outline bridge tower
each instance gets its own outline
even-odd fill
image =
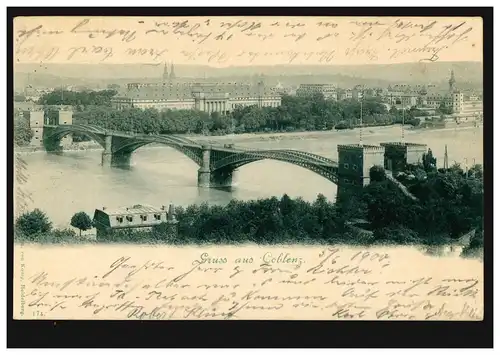
[[[60,125],[72,125],[72,119],[73,111],[69,109],[63,108],[58,111],[58,120],[57,124]],[[64,147],[70,147],[73,142],[73,138],[71,133],[61,139],[61,145]]]
[[[378,146],[358,144],[351,144],[347,145],[338,145],[337,149],[338,153],[338,186],[337,197],[340,198],[353,189],[358,189],[369,184],[370,182],[370,168],[376,165],[383,166],[384,164],[384,147]]]
[[[384,168],[389,171],[394,172],[400,172],[405,170],[408,164],[416,165],[422,162],[423,156],[427,151],[427,146],[423,144],[400,142],[389,142],[380,144],[385,148],[384,159]]]
[[[47,112],[43,113],[45,122],[42,133],[43,139],[43,144],[47,152],[60,152],[65,147],[69,147],[73,142],[72,134],[69,133],[62,137],[59,136],[55,138],[51,134],[54,130],[58,130],[56,126],[73,125],[72,118],[73,113],[71,109],[66,106],[51,106]]]
[[[43,108],[39,110],[34,110],[26,111],[23,113],[25,117],[29,118],[29,125],[33,134],[30,144],[32,146],[38,147],[43,145],[43,141],[44,119],[44,113]]]

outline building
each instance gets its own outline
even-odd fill
[[[280,82],[279,81],[275,87],[271,87],[270,90],[275,93],[282,96],[285,95],[291,95],[296,93],[296,92],[293,88],[289,86],[285,86]]]
[[[337,101],[339,101],[346,100],[347,98],[347,94],[345,89],[338,89],[337,92]]]
[[[277,107],[281,105],[281,93],[265,86],[261,80],[257,84],[233,83],[186,83],[176,82],[173,63],[169,74],[165,64],[162,82],[148,83],[130,83],[124,91],[118,93],[112,100],[112,105],[118,109],[130,108],[134,107],[143,109],[152,108],[160,110],[194,109],[210,113],[215,112],[222,114],[227,114],[233,111],[237,106]]]
[[[362,96],[360,97],[365,99],[369,98],[373,98],[377,97],[377,90],[373,88],[367,88],[362,91]]]
[[[133,206],[114,209],[108,209],[104,207],[101,209],[96,209],[94,213],[93,222],[97,232],[96,237],[101,240],[112,239],[115,231],[127,229],[138,229],[142,228],[149,229],[164,223],[167,227],[167,231],[165,238],[177,236],[177,223],[174,206],[170,203],[168,211],[164,205],[160,209],[150,206],[142,205],[138,204]]]
[[[339,184],[343,186],[349,185],[358,186],[364,186],[370,184],[370,168],[375,165],[382,166],[384,165],[384,147],[370,145],[351,144],[347,145],[338,145],[337,149],[338,153],[339,164],[338,168]]]
[[[405,84],[401,84],[389,85],[387,91],[390,92],[392,91],[399,92],[418,94],[424,94],[429,90],[434,90],[436,86],[435,84],[417,84],[415,85]]]
[[[72,116],[73,112],[71,106],[56,106],[48,107],[48,111],[45,111],[43,106],[36,105],[22,112],[23,117],[29,121],[29,125],[33,134],[30,145],[35,147],[39,147],[43,146],[44,124],[56,125],[72,125]],[[61,138],[61,147],[69,147],[73,142],[72,135],[71,133]]]
[[[437,109],[444,105],[445,108],[450,108],[453,112],[458,114],[462,112],[464,108],[464,94],[459,91],[455,91],[451,93],[445,92],[430,92],[422,98],[421,102],[422,106],[430,108]]]
[[[133,108],[133,107],[142,109],[153,108],[159,110],[174,109],[172,110],[183,109],[193,109],[195,101],[190,88],[189,84],[178,84],[164,83],[160,85],[152,85],[135,83],[127,84],[127,89],[120,92],[112,98],[112,104],[115,109]]]
[[[360,86],[357,86],[353,89],[338,89],[337,92],[337,99],[338,101],[345,100],[360,100],[364,98],[370,98],[377,97],[377,91],[374,89],[364,89]]]
[[[318,93],[322,94],[325,99],[337,100],[337,87],[333,84],[300,84],[300,85],[296,92],[296,95],[302,97],[307,97]]]
[[[228,114],[239,106],[277,107],[281,105],[281,94],[266,88],[261,82],[256,86],[250,84],[236,83],[198,83],[196,84],[171,84],[159,85],[129,84],[127,90],[113,97],[112,102],[113,106],[118,109],[130,108],[134,107],[143,109],[152,108],[160,110],[194,109],[210,113],[215,112],[223,114]]]
[[[409,92],[413,90],[413,86],[409,84],[403,83],[404,84],[399,84],[389,85],[389,91],[404,92]]]
[[[477,94],[473,93],[467,95],[464,94],[464,99],[461,114],[462,114],[467,117],[471,117],[470,116],[474,117],[481,118],[483,114],[483,104],[481,99]]]
[[[399,109],[407,109],[417,105],[419,102],[419,98],[418,94],[401,92],[392,91],[387,93],[387,94],[384,98],[384,102],[388,103],[391,107],[394,106]]]
[[[18,102],[14,101],[14,115],[15,117],[19,117],[24,115],[24,112],[29,111],[36,110],[42,108],[42,106],[30,101]]]
[[[359,101],[359,100],[363,99],[364,95],[364,88],[360,85],[356,85],[352,90],[352,99]]]
[[[384,157],[384,169],[396,172],[404,171],[408,164],[415,165],[423,162],[423,154],[427,153],[427,146],[423,144],[396,142],[380,143],[380,145],[385,148]]]
[[[24,117],[29,119],[29,125],[33,134],[30,144],[31,146],[38,147],[43,146],[43,137],[44,115],[44,110],[31,110],[24,112]]]
[[[448,108],[452,109],[454,117],[456,121],[461,120],[476,119],[482,117],[483,111],[483,106],[482,101],[479,96],[473,93],[467,95],[461,90],[456,87],[456,82],[454,72],[452,69],[449,81],[448,80],[449,87],[447,91],[433,91],[429,90],[422,98],[422,106],[436,109],[443,105]]]
[[[281,94],[274,92],[263,84],[263,82],[259,82],[257,85],[232,83],[228,84],[203,84],[193,85],[193,94],[195,98],[195,109],[207,112],[214,112],[227,113],[232,112],[237,106],[258,106],[259,108],[266,107],[279,107],[281,104]]]

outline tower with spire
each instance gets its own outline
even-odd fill
[[[164,66],[163,75],[162,79],[163,77],[163,82],[167,82],[169,78],[167,66],[167,64],[165,61]]]
[[[456,83],[454,74],[454,70],[451,70],[451,75],[449,81],[449,88],[450,92],[456,91],[455,90],[455,85]]]
[[[171,65],[170,74],[170,81],[174,81],[176,78],[175,72],[174,69],[174,65],[172,61]]]

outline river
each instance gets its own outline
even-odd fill
[[[285,195],[312,201],[320,192],[332,200],[336,197],[336,185],[308,170],[288,163],[266,160],[242,166],[233,176],[233,188],[227,191],[212,189],[198,189],[197,184],[197,165],[181,153],[169,147],[144,147],[134,152],[131,169],[107,168],[100,166],[101,151],[70,151],[60,155],[51,155],[44,152],[21,154],[26,163],[28,180],[22,188],[33,199],[26,204],[28,209],[38,208],[45,211],[56,227],[68,227],[71,217],[75,212],[84,211],[92,216],[95,208],[128,206],[141,203],[160,207],[171,203],[184,206],[205,201],[215,204],[224,204],[233,199],[245,200]],[[455,161],[464,165],[466,158],[470,167],[473,161],[482,165],[483,155],[482,127],[476,128],[430,130],[405,130],[406,142],[425,143],[433,152],[440,168],[443,164],[444,148],[447,144],[450,166]],[[315,134],[306,134],[300,140],[283,134],[281,141],[266,138],[249,140],[234,138],[234,143],[240,146],[267,149],[296,149],[314,153],[337,160],[337,144],[359,143],[359,130],[332,131]],[[401,128],[393,127],[365,128],[362,141],[368,145],[401,140]],[[230,137],[222,139],[226,143]]]

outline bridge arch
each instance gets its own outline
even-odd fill
[[[142,147],[152,143],[161,144],[172,148],[183,154],[189,158],[193,161],[200,167],[202,163],[201,152],[201,147],[189,145],[183,143],[175,137],[148,136],[147,140],[139,138],[136,140],[128,140],[121,144],[113,150],[113,154],[118,155],[125,155],[130,156],[133,152]]]
[[[105,139],[102,131],[92,126],[61,125],[56,127],[44,127],[43,134],[43,138],[45,147],[50,149],[59,146],[61,140],[66,136],[73,133],[77,133],[85,136],[96,142],[104,148],[105,146]]]
[[[267,150],[265,151],[248,151],[236,153],[219,160],[211,164],[211,170],[214,174],[219,171],[233,171],[243,166],[257,161],[266,160],[272,160],[286,162],[304,168],[317,174],[338,185],[338,165],[335,161],[311,153],[289,150]]]

